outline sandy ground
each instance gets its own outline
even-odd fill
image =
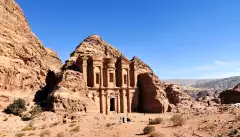
[[[174,115],[173,113],[157,114],[148,114],[134,113],[128,114],[129,118],[135,122],[125,123],[120,122],[120,117],[127,117],[126,114],[112,114],[107,116],[99,114],[58,114],[51,112],[43,112],[37,117],[30,121],[22,121],[19,117],[5,114],[1,112],[0,115],[0,137],[13,137],[18,135],[36,137],[45,137],[49,136],[54,137],[136,137],[140,136],[145,137],[149,135],[143,135],[143,128],[147,126],[150,118],[160,117],[164,120],[161,124],[155,125],[156,132],[163,133],[165,137],[214,137],[218,135],[226,136],[231,130],[236,129],[240,127],[240,119],[236,116],[240,116],[239,109],[232,111],[226,111],[222,112],[214,111],[214,113],[197,113],[183,114],[183,116],[186,120],[186,123],[182,126],[174,127],[172,123],[169,119]],[[206,112],[215,110],[213,108],[209,108]]]

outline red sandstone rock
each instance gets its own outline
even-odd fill
[[[68,70],[63,73],[63,76],[62,80],[54,89],[49,95],[48,99],[49,98],[52,104],[52,108],[51,109],[55,111],[74,112],[97,112],[97,109],[95,104],[92,99],[91,99],[87,97],[88,91],[86,83],[83,78],[83,75],[79,72],[71,70]]]
[[[14,93],[20,92],[19,94],[23,96],[28,96],[32,98],[37,90],[39,89],[40,85],[44,85],[45,78],[47,73],[48,69],[60,69],[61,63],[56,53],[49,49],[44,47],[40,40],[37,38],[31,30],[21,9],[14,0],[1,0],[0,5],[0,90],[0,94],[7,94],[8,90],[13,93],[7,95],[18,96],[13,94]]]
[[[188,95],[182,91],[184,90],[179,86],[174,84],[170,84],[170,86],[169,84],[165,90],[167,94],[167,97],[170,103],[176,105],[179,103],[181,103],[181,100],[188,99],[190,98],[189,95]]]
[[[138,86],[140,96],[139,101],[139,105],[141,109],[142,112],[157,113],[163,113],[167,111],[168,110],[169,102],[166,96],[164,85],[153,73],[143,73],[138,76]]]

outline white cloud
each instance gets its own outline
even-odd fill
[[[214,64],[218,66],[230,66],[228,67],[236,66],[240,66],[240,61],[214,61]]]
[[[227,62],[219,61],[214,61],[214,64],[217,65],[223,66],[229,64]]]

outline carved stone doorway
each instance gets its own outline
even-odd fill
[[[110,100],[110,111],[115,111],[115,98],[111,97]]]

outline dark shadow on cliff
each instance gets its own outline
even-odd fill
[[[56,88],[58,83],[62,80],[62,73],[56,73],[53,71],[49,70],[47,74],[45,82],[46,82],[46,86],[43,87],[38,91],[36,93],[33,101],[37,104],[38,104],[43,108],[47,108],[48,104],[47,98],[48,100],[48,95]]]

